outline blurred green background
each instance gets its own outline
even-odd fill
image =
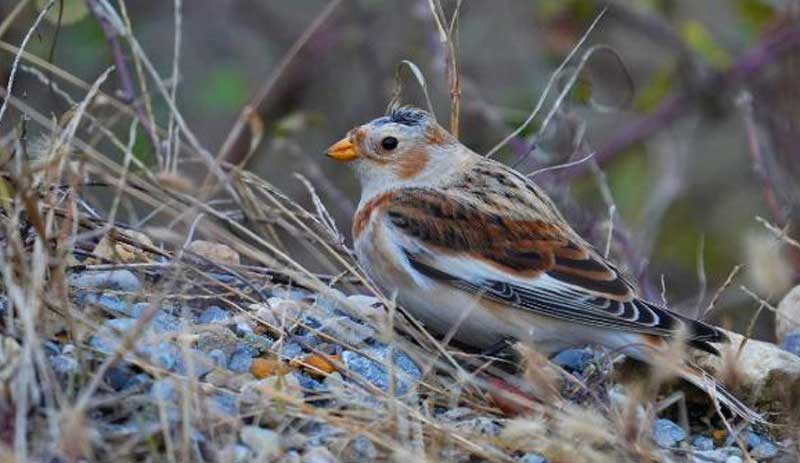
[[[713,319],[743,327],[759,305],[739,288],[744,285],[775,304],[796,280],[797,267],[784,246],[755,219],[758,215],[782,227],[791,225],[800,202],[800,91],[799,2],[791,0],[639,0],[617,1],[567,0],[465,0],[458,21],[458,58],[462,81],[461,141],[484,153],[527,117],[554,71],[603,7],[608,9],[585,45],[608,44],[613,51],[594,54],[548,129],[540,133],[541,116],[522,134],[537,147],[516,165],[525,140],[516,140],[497,157],[525,172],[579,158],[596,151],[616,207],[613,255],[641,282],[648,297],[661,299],[663,281],[667,301],[690,314],[705,306],[736,264],[745,265],[712,313]],[[439,119],[446,126],[449,109],[444,53],[427,0],[344,0],[302,48],[258,110],[267,134],[248,166],[304,204],[310,204],[307,191],[291,173],[300,172],[314,183],[342,229],[348,230],[359,188],[350,172],[322,157],[324,149],[353,126],[383,114],[391,95],[397,66],[402,59],[412,60],[425,74]],[[241,108],[270,76],[286,52],[328,2],[318,0],[184,0],[179,107],[204,146],[216,153]],[[86,14],[84,1],[67,0],[58,36],[53,22],[42,25],[28,49],[79,77],[90,82],[111,63],[108,44],[96,19]],[[598,176],[582,166],[536,177],[552,193],[578,230],[603,249],[608,231],[609,209]],[[130,0],[125,2],[139,41],[164,76],[171,74],[175,7],[170,1]],[[29,73],[21,71],[15,92],[47,114],[61,114],[68,108]],[[1,39],[18,46],[37,12],[32,1]],[[421,91],[406,71],[404,102],[422,104]],[[756,335],[770,339],[772,314],[763,313]],[[0,52],[0,79],[6,83],[12,54]],[[153,159],[144,135],[135,149],[142,159]],[[0,0],[0,19],[10,12],[17,1]],[[155,106],[158,122],[164,125],[168,113],[165,107]],[[119,83],[111,78],[102,88],[112,93]],[[772,207],[763,199],[766,190],[776,197]],[[448,18],[457,2],[444,1]],[[572,65],[557,81],[566,83]]]

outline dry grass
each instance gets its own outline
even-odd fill
[[[491,462],[514,461],[521,452],[538,451],[554,462],[662,461],[666,454],[652,446],[647,430],[655,414],[656,388],[631,396],[619,408],[608,402],[609,371],[600,369],[582,381],[549,365],[540,355],[527,349],[523,383],[500,368],[436,340],[368,281],[345,244],[346,240],[307,181],[314,208],[307,210],[263,179],[225,161],[225,154],[247,129],[252,153],[264,134],[253,108],[270,93],[272,78],[244,110],[217,154],[201,144],[176,104],[182,2],[176,1],[175,59],[168,78],[155,68],[137,39],[123,8],[108,9],[110,2],[91,2],[134,59],[133,70],[109,69],[89,83],[24,51],[27,38],[36,33],[39,17],[19,47],[0,41],[3,51],[14,55],[12,78],[0,95],[0,209],[2,213],[0,262],[7,305],[0,326],[0,462],[48,461],[54,455],[65,461],[232,461],[242,430],[251,425],[274,430],[282,435],[284,460],[290,448],[308,449],[292,439],[316,422],[339,430],[327,450],[344,462],[353,458],[351,444],[359,435],[376,446],[379,461],[464,461],[470,455]],[[380,341],[410,354],[424,374],[408,395],[396,396],[394,380],[385,392],[342,366],[340,359],[317,350],[329,363],[291,364],[280,361],[265,382],[226,376],[216,380],[168,370],[137,353],[159,308],[167,304],[220,305],[275,338],[271,360],[278,360],[285,342],[299,326],[340,349],[363,350],[306,324],[302,316],[265,319],[253,308],[269,304],[269,295],[296,288],[329,300],[377,330]],[[111,315],[79,298],[70,276],[84,271],[133,270],[145,284],[140,291],[114,293],[124,299],[144,303],[143,313],[111,353],[97,351],[88,341]],[[13,94],[13,76],[19,72],[36,73],[43,85],[84,95],[79,101],[64,100],[71,110],[52,118]],[[123,363],[175,387],[178,396],[153,402],[149,394],[114,391],[107,383],[109,370]],[[446,46],[452,102],[451,129],[458,131],[457,14],[448,20],[438,0],[430,3]],[[465,407],[504,426],[500,435],[482,435],[473,429],[449,425],[435,409]],[[326,396],[297,394],[286,372],[299,367],[321,377],[337,371]],[[194,369],[191,347],[215,328],[184,325],[164,336],[179,345],[189,373]],[[54,371],[47,352],[49,342],[73,345],[79,369],[65,376]],[[188,246],[198,238],[224,244],[237,252],[244,263],[213,261]],[[132,76],[133,101],[125,102],[106,92],[112,72]],[[236,417],[216,412],[208,397],[225,392],[243,405]],[[146,166],[131,149],[139,131],[147,133],[156,162]],[[383,305],[368,315],[345,294],[373,294]],[[309,250],[325,273],[314,273],[291,255],[298,245]],[[277,77],[311,33],[306,33],[275,72]],[[155,103],[169,108],[167,120],[157,120],[152,109]],[[333,2],[308,29],[312,32],[339,2]],[[141,423],[134,433],[114,427],[114,423]],[[298,304],[305,314],[320,309],[313,300]],[[549,120],[569,90],[563,89],[545,120]],[[179,420],[169,419],[170,401],[177,403]],[[192,180],[198,170],[209,173],[202,182]],[[544,103],[544,97],[530,117],[535,117]],[[389,359],[386,369],[398,369]]]

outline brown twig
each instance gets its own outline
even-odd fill
[[[238,145],[249,120],[259,110],[290,64],[301,50],[309,41],[314,34],[325,22],[340,4],[342,0],[331,0],[304,31],[282,58],[270,76],[258,90],[248,103],[244,106],[219,150],[217,157],[218,162],[228,159],[234,147]]]
[[[147,116],[142,105],[136,100],[137,93],[131,70],[118,39],[119,31],[113,26],[104,12],[103,6],[96,0],[87,0],[87,6],[100,25],[109,46],[112,59],[114,63],[119,82],[119,87],[117,94],[119,100],[133,107],[136,118],[145,129],[149,137],[157,158],[161,160],[161,143],[154,124]]]

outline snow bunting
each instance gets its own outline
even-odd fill
[[[712,344],[727,339],[721,330],[638,298],[634,285],[571,228],[546,194],[527,177],[496,161],[485,158],[468,149],[420,109],[404,107],[352,130],[326,152],[334,160],[352,163],[363,190],[351,230],[358,259],[373,280],[432,331],[452,335],[460,342],[483,349],[509,338],[533,344],[546,355],[574,346],[600,344],[647,362],[658,362],[657,353],[665,351],[669,339],[682,332],[689,346],[716,353]],[[735,413],[754,420],[759,417],[702,372],[684,363],[679,374],[718,399]]]

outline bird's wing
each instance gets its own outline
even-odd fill
[[[673,335],[678,328],[685,327],[689,341],[701,348],[712,349],[706,342],[716,342],[725,337],[719,330],[639,299],[632,286],[617,269],[569,231],[568,227],[536,218],[535,214],[519,214],[524,204],[518,206],[517,213],[498,211],[441,190],[418,188],[404,188],[394,192],[385,206],[386,219],[390,228],[402,237],[399,241],[412,268],[423,275],[488,299],[542,315],[589,325],[662,336]]]

